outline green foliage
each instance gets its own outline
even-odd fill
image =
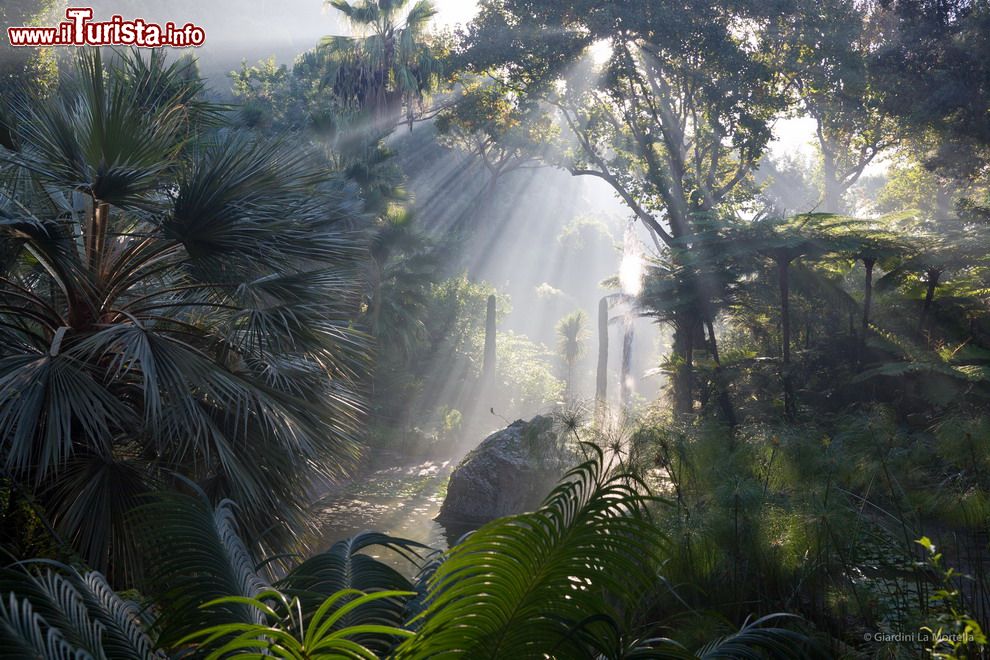
[[[412,592],[384,591],[368,594],[353,589],[341,591],[329,597],[308,617],[304,618],[302,606],[297,599],[289,599],[275,591],[264,592],[257,598],[228,597],[209,603],[204,606],[233,603],[244,604],[257,610],[265,622],[261,624],[225,624],[204,629],[183,640],[182,644],[191,644],[200,652],[210,651],[205,657],[211,660],[230,657],[259,658],[277,657],[287,660],[305,660],[311,658],[346,658],[374,660],[378,655],[355,639],[369,635],[400,638],[409,637],[412,633],[400,628],[371,624],[363,624],[340,627],[343,618],[355,610],[379,600],[413,595]]]
[[[564,383],[554,375],[552,354],[545,346],[535,343],[526,337],[510,331],[505,333],[498,333],[497,344],[497,369],[496,378],[500,385],[500,395],[506,409],[523,416],[543,410],[561,399],[564,389]],[[483,339],[479,334],[475,340],[479,346]]]
[[[9,44],[6,27],[50,25],[55,22],[59,3],[52,0],[8,0],[0,10],[0,24],[5,28],[0,35],[0,100],[5,101],[15,96],[24,95],[41,98],[51,93],[56,86],[58,74],[54,49],[13,47]]]
[[[539,156],[559,132],[546,112],[530,99],[491,82],[470,79],[461,82],[457,99],[437,117],[436,126],[440,142],[460,149],[481,160],[489,174],[489,193],[500,178],[516,170],[535,164]]]
[[[406,642],[397,652],[397,657],[434,657],[445,653],[497,657],[521,657],[550,651],[572,657],[593,657],[595,652],[614,653],[616,622],[619,616],[607,594],[629,607],[649,585],[653,569],[651,558],[657,547],[645,506],[646,501],[628,478],[603,474],[601,456],[570,473],[538,512],[496,521],[475,532],[450,552],[431,580],[426,610],[418,616],[421,623],[415,638]]]
[[[648,600],[667,546],[653,521],[652,501],[643,483],[632,475],[610,471],[599,448],[586,444],[590,459],[570,472],[537,511],[492,522],[423,567],[417,588],[384,562],[359,552],[377,546],[415,559],[419,544],[375,533],[360,534],[287,570],[285,577],[272,584],[252,564],[250,547],[240,540],[230,502],[213,509],[202,497],[167,495],[136,513],[143,524],[157,529],[157,537],[149,530],[148,584],[156,605],[145,613],[161,615],[152,623],[143,621],[137,608],[112,592],[99,574],[80,574],[64,566],[34,574],[19,569],[0,572],[0,641],[27,654],[88,653],[94,657],[165,657],[163,651],[209,657],[351,657],[450,657],[481,653],[484,657],[691,658],[760,657],[761,652],[783,657],[807,657],[815,651],[804,634],[771,625],[782,618],[764,617],[704,645],[696,654],[667,638],[644,638],[640,609]],[[159,632],[153,643],[146,630]]]
[[[586,316],[582,310],[578,310],[562,318],[556,326],[559,341],[558,349],[565,362],[570,365],[582,355],[584,349],[583,342],[587,335]]]
[[[556,329],[558,340],[558,351],[566,367],[567,389],[573,396],[573,387],[574,371],[577,361],[584,354],[586,341],[588,333],[587,318],[582,310],[578,310],[562,318],[557,324]]]
[[[882,24],[882,39],[875,55],[874,67],[879,74],[882,108],[917,133],[931,129],[939,140],[928,161],[939,169],[965,177],[977,173],[985,166],[990,135],[985,120],[989,100],[984,92],[972,93],[965,80],[987,80],[988,27],[990,23],[990,8],[986,2],[933,4],[910,2],[894,2],[889,8],[889,19]]]
[[[253,66],[243,62],[240,69],[231,73],[232,91],[236,99],[242,104],[240,111],[242,122],[249,128],[268,129],[292,123],[292,72],[284,65],[277,65],[274,56]]]
[[[813,206],[831,214],[847,211],[848,203],[843,197],[860,179],[867,167],[881,154],[897,143],[900,136],[898,123],[878,108],[879,83],[872,74],[871,58],[877,36],[869,9],[845,0],[827,0],[823,2],[797,3],[780,16],[781,46],[784,53],[781,66],[794,81],[793,88],[799,107],[815,124],[819,159],[820,197]]]
[[[866,652],[885,652],[893,647],[861,645],[864,633],[907,634],[924,626],[949,632],[949,622],[937,623],[945,611],[936,593],[949,587],[958,608],[971,607],[986,589],[986,574],[977,562],[973,579],[954,577],[943,585],[941,578],[916,561],[913,533],[926,524],[953,525],[952,530],[939,533],[946,552],[975,558],[981,551],[977,537],[970,538],[967,529],[986,529],[987,519],[979,478],[943,461],[929,432],[904,428],[890,408],[876,408],[799,425],[742,424],[731,437],[715,424],[676,425],[663,418],[650,419],[631,439],[632,465],[654,484],[666,484],[676,507],[660,510],[658,522],[672,541],[673,552],[664,565],[664,577],[678,587],[676,593],[660,599],[669,608],[682,601],[710,613],[739,616],[738,603],[741,593],[768,609],[794,610],[839,639],[831,648],[836,655],[848,643]],[[682,642],[711,636],[712,619],[700,617],[682,626],[675,638]]]
[[[923,537],[915,542],[927,552],[926,559],[939,578],[943,586],[932,594],[931,599],[941,610],[936,619],[938,628],[930,627],[922,627],[922,632],[927,633],[931,641],[931,646],[927,648],[932,658],[943,660],[972,657],[973,653],[981,653],[987,647],[987,638],[978,622],[961,610],[960,595],[955,586],[957,575],[954,569],[942,567],[942,555],[928,537]]]
[[[442,71],[441,63],[431,46],[427,28],[436,11],[430,0],[418,0],[408,7],[410,1],[376,0],[361,0],[352,3],[345,0],[326,0],[326,5],[342,13],[359,32],[365,31],[367,36],[328,36],[321,41],[323,75],[322,84],[331,91],[344,110],[372,120],[375,131],[388,132],[400,121],[412,122],[417,108],[437,84]]]
[[[146,631],[142,610],[138,604],[124,599],[115,593],[101,574],[94,572],[83,573],[63,565],[42,563],[33,571],[26,566],[3,569],[0,573],[0,590],[5,596],[0,602],[0,644],[5,652],[21,657],[58,658],[111,658],[123,660],[143,660],[163,658]]]
[[[397,648],[396,658],[484,656],[491,658],[541,657],[592,658],[706,658],[759,656],[760,650],[791,657],[813,652],[805,637],[787,629],[765,627],[775,616],[745,624],[742,630],[707,644],[695,654],[668,639],[638,637],[631,623],[648,598],[660,560],[668,546],[653,524],[643,483],[629,474],[611,473],[603,468],[604,455],[595,445],[585,445],[592,458],[569,473],[537,512],[496,520],[475,532],[449,551],[430,579],[425,609],[411,622],[417,633]]]
[[[229,132],[214,132],[216,110],[197,96],[202,84],[183,63],[167,64],[159,53],[145,59],[132,52],[105,70],[99,52],[83,52],[59,97],[17,108],[14,145],[1,151],[0,228],[3,304],[0,308],[0,458],[6,471],[38,496],[58,532],[93,566],[121,579],[134,571],[133,539],[124,517],[144,493],[168,484],[174,473],[194,480],[218,497],[236,496],[252,529],[274,548],[286,541],[289,530],[302,522],[303,489],[315,478],[342,474],[354,454],[361,405],[357,381],[366,364],[366,339],[350,325],[357,306],[358,270],[363,254],[358,200],[344,183],[327,175],[305,150]]]

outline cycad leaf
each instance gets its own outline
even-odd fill
[[[195,631],[209,626],[230,623],[258,623],[255,612],[236,603],[204,609],[201,604],[232,596],[254,597],[269,587],[266,579],[256,571],[257,562],[239,536],[232,501],[223,501],[214,509],[205,498],[174,493],[162,493],[153,502],[136,509],[134,519],[144,543],[143,548],[146,557],[148,589],[162,606],[163,614],[159,622],[161,646],[167,647]]]
[[[650,521],[641,484],[629,475],[606,475],[601,450],[591,445],[596,457],[572,471],[538,511],[506,518],[487,524],[452,549],[431,580],[426,610],[413,622],[420,627],[416,637],[402,644],[396,654],[400,658],[469,656],[495,658],[552,657],[589,658],[615,649],[617,625],[623,604],[632,603],[652,582],[655,556],[662,538]]]

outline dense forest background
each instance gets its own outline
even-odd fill
[[[596,0],[483,0],[479,3],[379,0],[159,4],[124,0],[94,4],[97,14],[203,24],[208,45],[198,50],[0,49],[0,657],[235,657],[749,658],[984,657],[990,609],[990,7],[986,0]],[[338,539],[323,515],[328,499],[410,468],[443,500],[449,470],[490,434],[513,433],[528,466],[561,477],[540,506],[437,538],[397,536],[395,520],[436,513],[396,481],[387,525]],[[2,26],[54,24],[66,8],[59,1],[13,0],[0,7]],[[354,512],[370,503],[349,494]]]

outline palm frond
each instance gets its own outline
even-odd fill
[[[413,590],[413,584],[393,567],[362,552],[369,548],[379,548],[396,553],[416,566],[420,559],[419,551],[429,550],[424,544],[375,532],[364,532],[346,540],[337,542],[327,551],[313,556],[292,569],[283,579],[276,583],[276,587],[285,594],[299,598],[305,609],[312,610],[332,594],[345,590],[359,590],[364,592],[395,591],[409,592]],[[358,608],[344,621],[345,625],[368,624],[400,626],[404,623],[405,601],[395,599],[377,599],[366,607]]]
[[[164,612],[156,625],[160,630],[159,643],[166,649],[193,632],[209,626],[231,623],[258,623],[257,612],[240,604],[228,602],[208,607],[200,607],[205,603],[232,596],[252,598],[269,588],[268,581],[256,571],[257,561],[239,536],[232,502],[223,501],[214,509],[204,497],[162,492],[151,502],[134,511],[134,520],[139,529],[148,569],[145,576],[148,592],[156,597]]]
[[[492,657],[531,657],[547,654],[558,657],[585,658],[615,654],[618,613],[650,586],[656,565],[653,561],[662,539],[645,508],[649,498],[641,492],[642,484],[627,475],[608,476],[601,451],[595,446],[588,447],[595,457],[569,473],[538,511],[491,522],[452,548],[430,581],[426,608],[412,623],[418,627],[417,636],[398,647],[396,658],[473,656]]]
[[[95,572],[81,573],[70,567],[53,562],[39,562],[33,571],[31,564],[22,564],[18,569],[8,568],[0,572],[0,589],[11,608],[1,616],[13,617],[19,613],[22,619],[20,627],[22,637],[28,633],[32,644],[38,644],[37,631],[44,629],[45,645],[72,649],[76,656],[44,655],[40,657],[56,657],[119,658],[123,660],[145,660],[165,657],[157,651],[147,633],[138,607],[112,591],[102,574]]]
[[[179,644],[191,646],[211,660],[233,656],[264,657],[271,655],[289,660],[304,660],[317,657],[374,660],[380,656],[370,648],[364,645],[363,640],[401,639],[411,636],[411,632],[401,628],[382,625],[364,624],[341,627],[341,623],[351,611],[374,604],[378,600],[408,597],[409,592],[389,591],[367,594],[350,588],[331,595],[307,618],[298,599],[288,597],[277,591],[267,591],[254,598],[225,598],[205,604],[205,607],[237,604],[255,609],[263,623],[251,624],[223,624],[203,629],[182,640]]]
[[[15,594],[11,593],[6,600],[0,598],[0,644],[11,657],[21,657],[50,658],[60,660],[91,660],[92,656],[88,653],[69,644],[57,629],[46,626],[43,618],[35,613],[28,599],[18,600]]]
[[[768,624],[778,622],[785,618],[798,619],[789,615],[775,614],[762,617],[753,621],[747,621],[738,631],[708,643],[696,655],[701,660],[762,660],[768,657],[781,659],[818,658],[826,658],[825,654],[804,635],[796,631]]]

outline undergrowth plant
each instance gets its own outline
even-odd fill
[[[650,608],[669,547],[654,520],[654,500],[642,480],[627,472],[609,470],[602,450],[586,443],[588,460],[570,471],[538,510],[490,522],[444,553],[427,558],[421,544],[376,533],[360,534],[298,564],[285,557],[260,563],[238,533],[235,504],[226,501],[213,508],[204,496],[169,494],[134,512],[148,537],[144,609],[111,592],[98,573],[80,574],[65,566],[21,565],[4,570],[0,621],[0,648],[20,649],[23,657],[124,658],[183,657],[230,658],[471,658],[590,660],[605,658],[815,658],[816,647],[781,614],[745,620],[741,627],[719,626],[705,643],[680,642],[676,630],[656,625]],[[418,579],[410,580],[385,563],[361,552],[375,546],[400,553],[421,569]]]

